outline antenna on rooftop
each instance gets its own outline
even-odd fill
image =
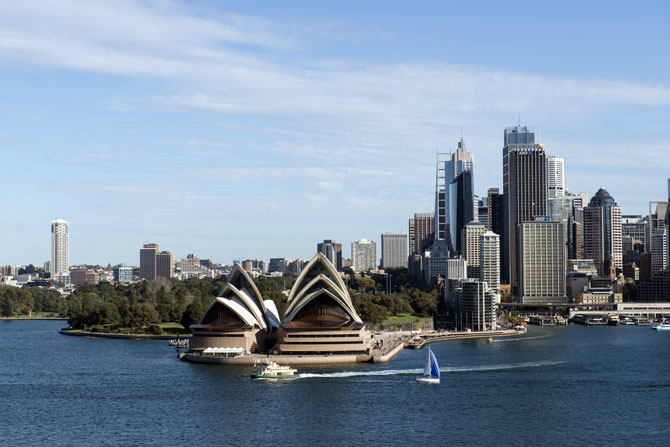
[[[518,127],[521,127],[520,112],[519,110],[518,115]]]

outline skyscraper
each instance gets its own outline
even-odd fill
[[[150,281],[155,279],[156,275],[156,256],[158,252],[158,244],[154,243],[146,243],[140,250],[140,272],[139,279],[145,279]]]
[[[609,276],[611,261],[615,268],[623,269],[621,209],[610,195],[604,188],[600,188],[589,202],[589,206],[584,208],[584,254],[585,258],[594,260],[600,276]]]
[[[647,246],[646,241],[647,240],[648,220],[639,215],[622,215],[622,237],[630,237],[634,244],[637,242],[642,244],[645,248]]]
[[[355,272],[358,273],[377,269],[377,257],[376,244],[374,241],[370,241],[366,239],[361,239],[361,240],[353,242],[351,246],[352,254],[352,267]]]
[[[480,236],[480,247],[479,251],[480,257],[480,274],[479,278],[483,281],[487,283],[489,288],[497,292],[500,287],[500,240],[499,235],[489,231]]]
[[[548,197],[549,199],[565,196],[564,173],[564,159],[556,156],[547,156],[547,179]]]
[[[335,267],[338,271],[342,271],[342,244],[337,243],[333,240],[324,240],[323,242],[317,244],[317,252],[323,253]]]
[[[561,222],[563,225],[567,250],[568,259],[577,259],[579,250],[581,246],[581,241],[577,241],[580,235],[581,224],[576,222],[575,211],[575,202],[578,197],[566,195],[548,199],[547,208],[547,215],[551,221]]]
[[[486,233],[487,229],[486,225],[479,223],[470,223],[464,227],[461,233],[461,239],[462,255],[467,263],[467,278],[480,278],[480,236]]]
[[[503,216],[502,199],[502,195],[500,195],[499,188],[489,188],[487,193],[488,209],[488,224],[487,226],[488,230],[500,235],[502,234],[502,220]]]
[[[415,213],[414,218],[409,220],[409,226],[410,230],[409,235],[409,249],[410,255],[421,254],[430,247],[434,237],[435,225],[434,213]]]
[[[407,268],[407,263],[408,259],[407,254],[407,234],[393,234],[388,232],[381,235],[382,257],[381,267],[384,269],[398,267]]]
[[[503,250],[504,254],[502,276],[503,282],[509,281],[515,294],[519,292],[517,235],[519,225],[524,222],[534,221],[535,217],[546,216],[547,186],[547,165],[545,148],[540,144],[535,144],[534,134],[527,127],[507,127],[504,132],[503,163],[503,211],[504,215],[503,242]]]
[[[651,272],[652,276],[656,273],[664,269],[668,265],[667,238],[667,229],[663,227],[653,230],[651,237],[652,248],[651,255]]]
[[[408,263],[409,273],[416,277],[423,277],[423,257],[425,253],[431,246],[434,240],[435,224],[434,213],[415,213],[413,219],[409,219],[409,261]]]
[[[670,265],[670,207],[669,205],[666,211],[666,235],[667,243],[666,247],[667,259],[668,264],[666,265]],[[670,177],[668,180],[668,203],[670,206]]]
[[[646,249],[651,255],[652,260],[651,271],[652,275],[665,267],[666,265],[663,260],[667,260],[668,254],[667,237],[663,237],[660,233],[667,233],[667,218],[670,208],[667,201],[651,201],[649,204],[649,212],[647,234],[647,244]],[[655,204],[655,212],[652,211]]]
[[[446,174],[445,179],[447,183],[454,179],[463,172],[473,170],[473,158],[466,148],[463,136],[461,136],[461,140],[458,142],[457,151],[452,154],[451,160],[446,162]]]
[[[477,279],[464,279],[459,282],[455,291],[453,292],[457,316],[456,327],[461,330],[470,329],[475,331],[494,330],[496,319],[495,306],[495,292],[488,287],[486,283]]]
[[[155,262],[156,268],[156,277],[172,278],[173,274],[173,263],[172,254],[168,251],[162,251],[156,254],[156,258]]]
[[[522,303],[543,305],[548,304],[566,304],[566,251],[563,226],[560,222],[543,221],[523,222],[519,225],[519,246],[518,250],[519,266],[519,295]]]
[[[462,172],[450,182],[448,189],[448,198],[449,208],[448,219],[449,249],[452,254],[459,254],[462,252],[461,241],[461,232],[468,224],[474,220],[473,183],[473,178],[472,171],[467,170]]]
[[[69,273],[69,223],[62,219],[51,221],[51,260],[49,265],[51,276],[55,277],[58,275],[65,275]]]
[[[443,168],[440,167],[440,161],[438,161],[438,168],[436,174],[436,188],[435,221],[434,248],[444,250],[449,243],[449,220],[450,206],[449,187],[453,180],[463,173],[473,171],[473,158],[466,148],[463,136],[458,144],[457,151],[451,154],[450,159],[445,162]],[[458,232],[456,238],[460,237]],[[472,176],[469,181],[472,183]],[[442,175],[439,174],[443,171]]]

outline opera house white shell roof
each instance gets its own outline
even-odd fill
[[[362,321],[355,310],[345,283],[330,261],[320,252],[309,262],[295,282],[291,290],[282,322],[283,327],[339,327],[355,325],[362,325]]]
[[[220,294],[205,312],[199,324],[191,327],[206,329],[226,329],[235,330],[257,328],[266,330],[270,327],[278,327],[277,309],[273,302],[263,301],[261,295],[252,279],[248,275],[239,265],[235,265],[228,278],[228,282]],[[270,312],[267,311],[270,306]]]

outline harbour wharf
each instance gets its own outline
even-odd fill
[[[419,349],[425,345],[430,343],[453,340],[484,338],[491,338],[517,336],[524,334],[526,332],[513,329],[507,330],[477,331],[455,331],[443,332],[437,331],[421,333],[412,338],[407,344],[406,348]]]

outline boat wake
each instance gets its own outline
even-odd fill
[[[512,337],[501,339],[502,338],[496,339],[494,339],[494,343],[510,342],[521,341],[540,339],[549,337],[551,335],[541,335],[537,336],[532,336],[526,337],[522,336],[516,337]]]
[[[328,373],[303,373],[299,374],[299,378],[339,378],[356,377],[379,376],[385,376],[419,374],[423,372],[423,369],[392,369],[387,370],[367,371],[355,371]],[[511,364],[488,365],[465,367],[446,367],[440,368],[440,373],[452,373],[471,372],[492,371],[525,368],[548,366],[564,363],[563,361],[541,361],[539,362],[527,362]]]

